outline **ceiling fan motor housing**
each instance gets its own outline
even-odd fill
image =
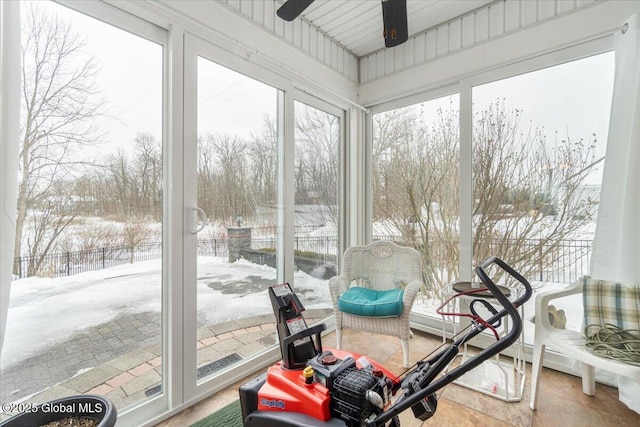
[[[386,47],[393,47],[401,44],[407,41],[408,39],[407,9],[406,0],[382,0],[383,22],[383,34]]]

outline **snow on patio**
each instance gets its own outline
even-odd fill
[[[13,281],[12,286],[6,334],[0,360],[0,367],[5,368],[38,353],[42,349],[63,341],[74,333],[112,320],[122,315],[149,312],[161,312],[160,259],[117,266],[96,271],[58,278],[29,278]],[[198,257],[198,326],[214,324],[259,314],[271,314],[272,310],[267,292],[268,287],[275,283],[276,272],[272,267],[254,264],[242,259],[230,264],[226,258]],[[295,273],[294,284],[296,291],[307,308],[332,308],[327,282],[300,271]],[[582,300],[578,297],[564,298],[556,302],[557,308],[566,310],[568,320],[567,329],[580,330],[581,319],[570,313],[582,313]],[[528,321],[533,317],[535,294],[525,306],[525,342],[533,343],[533,325]],[[435,310],[440,302],[418,298],[413,309],[419,313],[436,316]],[[555,289],[567,284],[533,283],[537,291]]]
[[[160,312],[161,304],[160,259],[112,267],[107,269],[58,278],[29,278],[13,281],[12,285],[6,332],[0,363],[0,367],[4,368],[36,354],[39,350],[63,341],[75,332],[110,321],[121,315],[148,312]],[[251,263],[245,260],[228,263],[225,258],[199,257],[198,274],[198,326],[263,314],[273,313],[267,291],[268,286],[275,283],[275,269]],[[296,289],[306,308],[331,308],[330,296],[326,281],[312,277],[302,272],[296,272],[294,277]]]

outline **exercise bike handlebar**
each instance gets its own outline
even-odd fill
[[[526,279],[506,263],[497,257],[491,256],[479,264],[475,269],[478,276],[494,297],[503,306],[502,310],[486,320],[485,324],[477,324],[469,333],[453,342],[450,347],[446,348],[428,361],[430,368],[426,374],[426,383],[424,387],[413,393],[402,397],[386,410],[379,414],[375,418],[366,420],[364,425],[368,427],[381,426],[400,413],[410,408],[416,404],[457,379],[486,360],[498,354],[516,342],[522,331],[522,320],[518,312],[518,308],[531,298],[532,292],[532,287]],[[469,341],[487,328],[486,324],[491,324],[508,315],[511,319],[511,327],[507,334],[476,355],[439,378],[435,379],[458,354],[460,346]],[[486,272],[493,263],[520,283],[524,288],[524,293],[512,302],[503,294]],[[409,375],[422,367],[418,366]]]

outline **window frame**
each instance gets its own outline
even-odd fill
[[[367,115],[365,147],[367,151],[365,169],[368,184],[366,192],[366,223],[367,242],[371,242],[372,234],[373,198],[371,185],[372,171],[372,115],[381,112],[429,100],[450,94],[453,89],[457,89],[460,97],[460,190],[460,221],[459,274],[460,280],[469,280],[473,277],[472,209],[473,179],[472,172],[472,130],[473,100],[472,93],[473,87],[559,65],[612,51],[614,47],[614,34],[605,34],[572,46],[551,50],[530,58],[496,66],[461,78],[445,82],[434,89],[427,88],[413,94],[368,106],[370,111]],[[412,312],[410,320],[413,328],[440,336],[445,326],[444,320]],[[545,366],[567,373],[573,373],[573,359],[548,349]],[[525,344],[525,359],[531,361],[533,350],[533,344]],[[491,341],[487,340],[482,344],[489,345]]]

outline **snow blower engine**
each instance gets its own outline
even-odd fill
[[[275,315],[282,360],[257,377],[242,385],[239,392],[244,427],[341,427],[400,426],[399,413],[411,409],[415,417],[423,421],[433,417],[437,407],[436,392],[514,343],[522,331],[522,322],[517,309],[531,297],[532,290],[528,281],[498,257],[490,257],[476,268],[476,274],[484,285],[455,296],[460,296],[489,291],[502,307],[501,311],[490,309],[486,319],[477,314],[465,315],[472,318],[469,326],[404,373],[397,376],[366,355],[335,349],[322,349],[321,335],[326,329],[325,323],[308,327],[302,315],[304,307],[288,283],[270,286],[269,294]],[[490,346],[443,374],[452,360],[459,354],[459,348],[486,329],[491,329],[497,339]],[[504,282],[515,281],[523,288],[520,296],[511,302],[487,274],[488,269]],[[504,316],[510,316],[511,329],[500,338],[495,331]]]

